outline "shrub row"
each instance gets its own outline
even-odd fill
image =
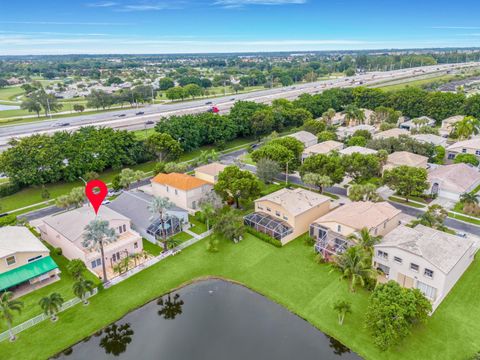
[[[251,234],[263,241],[276,247],[282,247],[282,245],[281,241],[271,237],[250,227],[251,226],[246,226],[246,231]]]

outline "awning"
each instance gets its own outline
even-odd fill
[[[27,264],[11,270],[4,273],[0,274],[0,291],[4,290],[27,281],[31,279],[42,275],[54,269],[58,268],[58,266],[50,256],[48,256],[39,259]]]

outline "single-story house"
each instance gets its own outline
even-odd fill
[[[401,136],[401,135],[405,135],[409,136],[410,132],[407,130],[399,128],[395,128],[377,133],[373,135],[373,139],[380,139],[393,138],[397,138]]]
[[[215,184],[218,179],[218,175],[228,166],[215,161],[214,163],[207,164],[199,167],[195,168],[195,176],[196,178],[204,180],[210,183]]]
[[[288,136],[288,137],[292,137],[298,140],[304,144],[305,148],[312,146],[316,144],[317,144],[318,140],[317,136],[309,132],[302,130],[289,135]]]
[[[49,250],[28,228],[21,226],[6,226],[0,228],[0,291],[13,291],[18,290],[25,293],[51,283],[59,278],[60,271],[56,263],[50,256]]]
[[[76,209],[59,213],[43,218],[37,227],[41,234],[42,239],[57,248],[61,248],[64,256],[69,260],[78,259],[82,260],[86,265],[89,270],[101,276],[102,272],[102,262],[104,262],[106,267],[111,270],[115,264],[124,258],[135,253],[139,253],[143,252],[142,238],[138,233],[131,228],[131,220],[106,206],[100,206],[97,217],[90,206],[84,206]],[[104,258],[102,259],[100,251],[95,246],[85,247],[83,244],[84,240],[85,228],[88,224],[96,218],[103,220],[108,221],[109,227],[114,229],[117,236],[117,240],[104,245]]]
[[[255,212],[244,217],[244,223],[249,226],[274,238],[280,240],[283,245],[296,238],[302,234],[307,232],[312,221],[321,216],[329,212],[331,207],[331,199],[328,197],[309,190],[299,188],[295,189],[285,188],[255,200]]]
[[[339,151],[340,154],[345,155],[350,155],[354,153],[358,153],[364,155],[377,154],[378,152],[379,151],[375,150],[360,146],[352,146],[348,147]]]
[[[447,144],[447,139],[444,137],[432,134],[415,134],[417,135],[412,135],[411,137],[420,142],[434,145],[435,146],[440,146],[445,147]]]
[[[428,158],[424,156],[416,154],[406,151],[400,151],[389,154],[385,165],[383,169],[385,171],[400,166],[404,166],[417,167],[427,169],[428,165]]]
[[[399,210],[387,202],[353,202],[345,204],[326,214],[320,217],[313,222],[310,227],[310,236],[316,239],[315,250],[323,255],[325,259],[329,259],[333,256],[343,252],[349,247],[355,244],[350,238],[364,228],[368,229],[370,234],[374,236],[384,236],[400,224],[401,209]]]
[[[405,129],[410,131],[413,129],[417,129],[426,126],[430,127],[435,126],[436,122],[436,120],[430,117],[424,116],[420,116],[422,117],[416,118],[402,123],[398,126],[402,129]]]
[[[159,236],[162,228],[158,226],[153,233],[151,226],[158,222],[159,215],[150,213],[149,206],[153,200],[153,196],[140,191],[124,191],[122,194],[106,206],[131,220],[131,225],[132,229],[138,232],[142,237],[147,239],[152,242],[156,243],[156,235]],[[180,232],[189,225],[188,211],[184,209],[175,206],[166,210],[165,219],[167,234],[170,236]]]
[[[199,201],[209,192],[213,190],[213,186],[211,182],[182,173],[170,173],[168,174],[160,173],[151,180],[153,196],[165,197],[169,198],[173,203],[179,207],[187,210],[192,213],[198,211]]]
[[[457,142],[451,145],[446,148],[447,156],[447,160],[452,160],[459,154],[471,154],[476,156],[480,161],[480,137],[476,137],[471,139]]]
[[[480,171],[476,168],[470,165],[463,163],[441,166],[439,166],[428,172],[428,181],[431,187],[426,191],[430,194],[436,194],[440,197],[455,201],[459,201],[461,194],[473,191],[476,187],[480,185]]]
[[[463,115],[457,115],[449,117],[443,120],[442,121],[441,127],[439,130],[440,135],[444,137],[448,137],[454,128],[455,124],[460,121],[464,119],[466,117]]]
[[[421,225],[417,225],[413,228],[401,225],[386,235],[379,244],[374,245],[373,266],[383,273],[383,277],[378,280],[385,281],[391,280],[395,281],[405,288],[418,288],[432,303],[433,310],[435,310],[474,260],[474,256],[477,250],[473,241]]]
[[[343,149],[344,145],[343,143],[336,141],[332,140],[328,140],[309,147],[305,149],[304,150],[302,154],[302,161],[311,156],[321,154],[327,154],[331,152],[332,151],[338,151],[342,149]]]
[[[356,131],[363,130],[367,131],[371,134],[375,134],[376,128],[371,125],[361,124],[356,126],[348,127],[338,127],[336,131],[336,133],[339,139],[344,139],[348,137],[353,136]]]

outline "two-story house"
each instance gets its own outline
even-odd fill
[[[453,161],[458,154],[471,154],[476,156],[480,161],[480,137],[476,137],[471,139],[457,142],[451,145],[446,148],[447,156],[447,160]]]
[[[187,210],[192,213],[198,211],[199,201],[209,192],[213,190],[213,186],[211,182],[182,173],[170,173],[168,174],[160,173],[151,180],[153,195],[160,197],[166,197],[179,207]]]
[[[102,274],[102,262],[104,262],[108,272],[112,269],[114,265],[127,256],[143,252],[142,238],[137,232],[131,229],[131,223],[130,219],[105,206],[100,208],[96,217],[92,208],[88,206],[83,207],[45,217],[38,226],[42,239],[57,248],[61,248],[64,256],[69,260],[78,259],[82,260],[89,269],[98,275]],[[109,227],[114,229],[117,236],[116,240],[108,243],[104,245],[104,259],[102,259],[99,249],[94,246],[84,247],[84,236],[86,226],[97,217],[103,220],[108,221]]]
[[[50,256],[49,249],[25,227],[19,226],[6,226],[0,228],[0,291],[5,291],[9,290],[13,291],[22,289],[22,293],[28,292],[59,279],[58,275],[60,272],[56,263]]]
[[[285,188],[255,200],[255,212],[244,217],[244,223],[249,226],[272,237],[281,241],[283,245],[294,239],[300,235],[308,231],[309,225],[313,220],[329,212],[331,207],[331,198],[305,189],[291,189]]]
[[[401,211],[386,202],[380,202],[376,203],[367,201],[368,202],[354,202],[343,205],[315,220],[310,226],[310,236],[316,239],[315,250],[323,255],[326,260],[330,260],[335,255],[343,253],[349,247],[355,245],[354,240],[350,239],[351,235],[355,235],[364,228],[368,229],[370,234],[374,236],[383,236],[399,225],[400,221]]]
[[[413,228],[401,225],[386,235],[379,244],[374,246],[373,266],[382,273],[378,281],[387,281],[392,280],[407,288],[418,288],[431,302],[434,311],[467,269],[472,262],[477,249],[473,241],[420,225]]]

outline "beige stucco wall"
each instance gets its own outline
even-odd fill
[[[330,209],[330,202],[325,202],[302,213],[296,216],[294,216],[285,208],[277,204],[267,200],[257,201],[255,203],[255,211],[259,212],[263,212],[272,216],[273,217],[288,223],[293,229],[293,233],[283,238],[281,241],[283,245],[296,238],[309,230],[310,224],[316,219],[326,214]],[[285,215],[288,219],[284,219]]]
[[[161,184],[154,182],[152,182],[153,195],[157,196],[166,197],[170,199],[175,205],[184,209],[194,212],[198,210],[198,204],[199,200],[203,198],[208,192],[213,190],[213,186],[210,184],[206,184],[200,187],[192,189],[188,191],[173,188],[173,187]]]
[[[43,257],[49,256],[49,252],[48,251],[44,251],[42,252],[18,252],[14,254],[15,258],[15,264],[8,266],[6,260],[6,258],[11,256],[11,255],[4,257],[0,258],[0,273],[3,273],[22,266],[28,264],[28,259],[30,259],[40,255]]]
[[[217,182],[218,175],[214,176],[214,175],[204,173],[200,171],[195,171],[195,177],[208,182],[214,184]]]

